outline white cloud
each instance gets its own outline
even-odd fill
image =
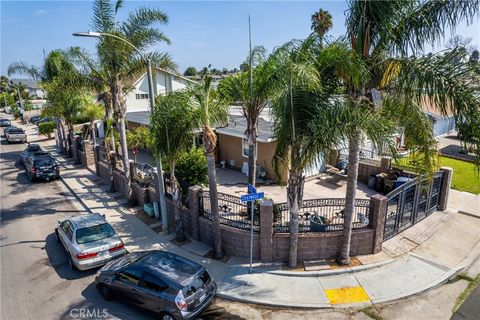
[[[37,10],[33,13],[35,16],[43,16],[47,15],[47,11],[42,9],[39,9]]]

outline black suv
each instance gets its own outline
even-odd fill
[[[202,266],[192,261],[169,252],[154,250],[153,251],[135,252],[114,260],[110,262],[97,272],[95,283],[105,299],[109,300],[114,297],[121,299],[147,311],[160,315],[160,319],[165,320],[196,318],[202,311],[206,309],[216,294],[217,286],[206,269]]]
[[[25,160],[25,166],[26,172],[32,182],[38,179],[43,179],[48,181],[51,179],[56,179],[60,177],[60,170],[58,165],[54,158],[50,154],[46,152],[35,152]]]
[[[37,153],[42,151],[40,145],[36,144],[29,144],[25,150],[20,153],[20,160],[24,166],[27,160],[27,159]]]

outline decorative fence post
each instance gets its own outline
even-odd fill
[[[191,225],[191,234],[192,238],[196,240],[200,240],[199,233],[200,235],[199,228],[199,214],[200,216],[199,199],[200,195],[203,189],[199,186],[191,186],[188,190],[188,201],[190,213]]]
[[[387,208],[388,198],[380,194],[376,194],[371,197],[372,223],[372,228],[374,232],[373,241],[373,246],[372,250],[374,254],[380,252],[382,249],[382,245],[384,238],[384,231],[386,214]]]
[[[447,209],[449,192],[453,173],[453,169],[449,167],[441,167],[440,170],[443,174],[442,182],[440,188],[440,196],[438,208],[439,211],[443,211]]]
[[[260,258],[262,262],[271,262],[273,259],[273,201],[265,199],[260,203]]]
[[[381,159],[380,164],[380,172],[384,172],[388,171],[391,167],[391,162],[392,158],[387,156],[383,156]]]

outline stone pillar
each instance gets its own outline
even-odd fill
[[[191,186],[188,190],[188,204],[190,212],[191,226],[191,234],[192,238],[196,240],[200,240],[199,223],[200,208],[199,205],[199,198],[203,189],[199,186]]]
[[[443,172],[443,177],[442,182],[440,188],[439,202],[438,209],[440,211],[444,211],[447,209],[449,193],[451,183],[453,174],[453,169],[449,167],[441,167],[439,171]]]
[[[261,202],[260,207],[260,260],[263,262],[271,262],[273,259],[273,201],[265,199]]]
[[[391,162],[392,158],[390,157],[384,156],[381,158],[380,167],[381,172],[385,172],[389,170],[391,167]],[[367,178],[368,180],[368,177]]]
[[[88,140],[84,140],[83,143],[84,161],[82,161],[84,165],[84,166],[89,167],[95,165],[95,159],[93,147],[90,141]]]
[[[377,253],[381,251],[383,242],[385,221],[386,215],[388,198],[380,194],[376,194],[372,196],[370,201],[372,213],[371,215],[372,223],[371,223],[374,234],[373,239],[373,244],[372,253]]]

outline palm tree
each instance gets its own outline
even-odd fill
[[[104,109],[101,105],[90,100],[87,100],[85,104],[86,104],[85,109],[83,112],[88,118],[90,123],[89,124],[89,129],[91,140],[92,138],[93,145],[96,145],[96,134],[94,124],[95,126],[95,120],[97,120],[102,119],[105,113],[104,114]]]
[[[424,167],[431,171],[435,166],[435,144],[431,128],[426,124],[425,117],[420,108],[423,99],[427,99],[438,106],[444,114],[451,107],[459,115],[478,106],[478,100],[466,82],[464,75],[465,71],[456,64],[461,53],[455,49],[447,53],[424,56],[416,56],[428,45],[435,45],[443,36],[446,28],[454,28],[462,19],[470,22],[479,11],[480,1],[450,1],[446,0],[408,1],[399,0],[379,1],[351,0],[349,4],[347,19],[348,38],[352,49],[367,67],[370,77],[358,85],[348,84],[348,98],[349,104],[368,106],[372,109],[379,107],[386,109],[383,114],[404,127],[404,132],[411,147],[420,147],[419,153],[423,154]],[[350,264],[350,246],[352,227],[352,220],[357,183],[361,128],[357,126],[356,132],[349,140],[349,157],[343,242],[338,259],[339,264]],[[382,90],[382,98],[380,102],[374,102],[372,97],[376,90]],[[414,123],[421,124],[417,128]]]
[[[120,144],[124,174],[128,182],[127,191],[127,199],[131,198],[130,176],[127,141],[125,124],[126,102],[125,94],[132,89],[133,85],[145,72],[145,63],[142,57],[131,47],[123,42],[111,37],[104,36],[100,38],[97,44],[97,57],[92,59],[86,51],[79,48],[71,48],[70,53],[83,66],[85,77],[89,79],[99,87],[108,88],[110,98],[112,102],[113,114],[119,133]],[[165,25],[168,21],[167,15],[161,10],[142,7],[130,13],[125,21],[117,21],[118,14],[123,5],[123,0],[117,0],[115,4],[108,0],[94,0],[92,26],[95,32],[112,34],[126,40],[135,46],[138,50],[143,51],[153,45],[161,42],[169,44],[170,40],[162,32],[157,29],[155,25]],[[154,51],[145,54],[154,67],[159,67],[169,70],[174,70],[176,66],[167,54]]]
[[[208,176],[210,200],[210,204],[213,220],[214,255],[217,259],[223,256],[221,241],[220,226],[220,221],[218,203],[217,181],[216,176],[215,153],[217,142],[217,137],[211,126],[223,125],[227,122],[228,116],[228,105],[225,101],[218,97],[218,93],[211,87],[212,79],[210,75],[205,75],[202,82],[191,88],[192,99],[191,102],[196,113],[195,118],[197,121],[197,128],[203,128],[203,145],[207,159],[208,167]]]
[[[41,67],[30,65],[24,62],[14,62],[8,68],[8,74],[21,74],[26,75],[40,82],[40,84],[47,92],[47,99],[49,104],[45,111],[49,114],[58,118],[57,125],[57,131],[62,137],[65,152],[71,154],[72,152],[69,147],[65,126],[67,124],[69,128],[69,136],[73,139],[73,119],[80,111],[79,107],[83,104],[74,105],[72,99],[79,102],[82,98],[82,91],[86,86],[79,75],[74,66],[64,51],[60,50],[53,50],[46,56],[43,64]]]
[[[180,213],[181,199],[181,190],[175,174],[176,162],[180,155],[191,149],[195,131],[198,124],[195,111],[193,107],[191,94],[187,91],[177,91],[164,96],[157,97],[156,106],[152,118],[152,131],[153,143],[156,153],[160,152],[168,163],[170,172],[170,179],[174,209],[174,214],[176,225],[176,241],[181,242],[185,241],[185,235],[182,221]]]
[[[264,57],[265,49],[262,47],[255,47],[252,51],[252,82],[250,87],[250,72],[248,66],[247,71],[243,71],[230,76],[221,81],[218,89],[221,95],[227,100],[233,103],[241,105],[243,114],[247,120],[247,128],[245,134],[249,145],[248,164],[248,183],[255,186],[256,180],[257,137],[258,133],[258,120],[261,113],[275,95],[275,90],[270,77],[273,72],[273,66]],[[246,64],[250,65],[248,57]]]
[[[311,23],[311,28],[320,38],[324,38],[323,37],[333,25],[332,18],[331,14],[327,11],[322,9],[319,9],[318,11],[313,14],[312,13],[311,19],[312,25]]]

